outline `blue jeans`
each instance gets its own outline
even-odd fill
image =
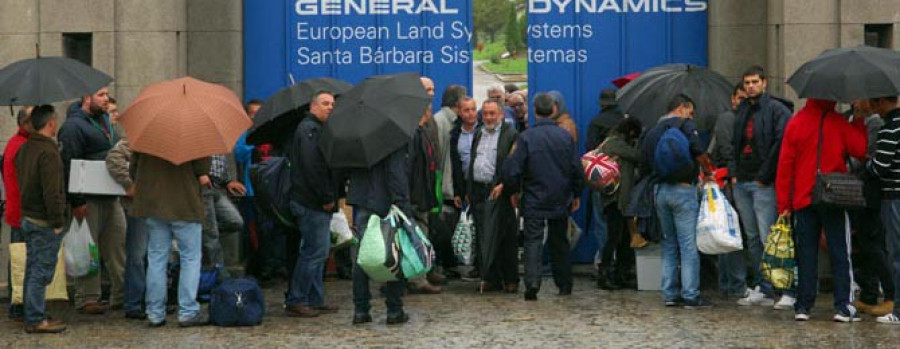
[[[353,293],[353,300],[356,314],[368,314],[371,308],[371,293],[369,285],[370,279],[363,269],[356,263],[358,250],[358,245],[353,245],[351,257],[354,262],[352,275]],[[402,298],[405,291],[405,280],[387,282],[384,289],[386,306],[388,315],[397,314],[403,312],[403,303]],[[356,228],[354,232],[358,241],[362,240],[370,217],[372,213],[362,207],[354,206],[354,219],[353,223]]]
[[[144,220],[130,215],[126,216],[127,221],[126,238],[126,259],[124,281],[124,288],[123,307],[126,312],[140,312],[142,302],[145,296],[146,264],[148,238]]]
[[[802,310],[811,311],[814,305],[818,291],[818,257],[820,236],[824,230],[831,263],[831,268],[834,284],[834,309],[839,312],[848,312],[854,299],[852,288],[853,279],[852,264],[850,258],[850,231],[845,210],[812,205],[806,208],[793,212],[794,223],[795,258],[797,264],[798,276],[797,299],[795,305],[795,310]]]
[[[700,263],[696,240],[697,217],[699,212],[699,201],[697,188],[689,185],[665,184],[659,184],[656,189],[656,199],[655,204],[662,232],[662,288],[665,301],[674,301],[680,297],[687,301],[695,301],[699,296],[699,279]],[[680,294],[678,273],[679,258],[680,258]]]
[[[27,249],[26,266],[23,287],[23,297],[25,309],[25,325],[37,325],[45,320],[45,299],[46,287],[52,282],[54,275],[61,243],[64,234],[55,234],[52,228],[42,228],[32,224],[23,218],[22,227]]]
[[[179,249],[180,269],[178,291],[178,298],[179,308],[178,317],[179,321],[189,320],[200,313],[200,306],[196,299],[199,285],[201,261],[202,226],[201,222],[170,221],[153,218],[146,218],[145,223],[148,236],[148,264],[146,282],[146,313],[150,321],[156,323],[164,321],[166,316],[167,288],[167,274],[169,255],[173,238],[177,240]]]
[[[900,315],[900,200],[883,200],[881,211],[885,230],[887,243],[887,247],[889,254],[890,268],[892,268],[894,285],[894,315]]]
[[[595,260],[595,264],[599,264],[601,261],[603,253],[608,237],[608,227],[606,218],[604,212],[603,198],[599,191],[591,191],[592,208],[591,206],[592,214],[592,233],[596,236],[598,244],[598,251]]]
[[[749,261],[754,269],[754,283],[760,286],[760,291],[768,297],[773,297],[774,291],[771,283],[762,276],[760,267],[765,243],[771,228],[778,218],[775,188],[771,186],[763,187],[754,182],[738,182],[733,188],[735,202],[747,239],[746,249],[749,253]]]
[[[312,307],[319,307],[324,305],[323,286],[324,267],[330,251],[330,225],[332,214],[324,211],[308,208],[296,202],[291,202],[290,207],[300,230],[301,238],[299,253],[288,290],[285,304],[289,306],[298,305]]]

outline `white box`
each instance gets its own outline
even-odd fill
[[[661,246],[658,244],[651,244],[643,248],[635,250],[636,260],[636,269],[638,290],[645,291],[657,291],[661,290],[661,285],[662,281],[661,277]]]
[[[124,196],[126,193],[122,186],[113,180],[108,171],[105,161],[72,160],[71,164],[69,185],[68,189],[69,193],[100,195],[107,195]]]

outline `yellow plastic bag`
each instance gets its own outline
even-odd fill
[[[772,226],[765,245],[761,269],[764,278],[771,282],[774,288],[784,290],[792,288],[796,279],[795,246],[792,237],[792,229],[787,217],[781,215],[774,226]]]
[[[10,251],[10,279],[12,283],[12,304],[23,304],[23,290],[27,252],[25,243],[13,243],[9,245]],[[58,259],[52,281],[46,288],[46,300],[68,300],[64,258],[62,246],[58,254]]]

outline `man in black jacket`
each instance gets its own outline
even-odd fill
[[[733,156],[729,168],[736,206],[746,231],[751,265],[756,266],[755,283],[759,286],[737,302],[741,305],[775,305],[776,309],[792,310],[795,299],[790,292],[785,292],[778,304],[774,303],[774,291],[770,283],[761,277],[759,270],[764,245],[770,229],[777,219],[776,197],[774,185],[781,143],[787,123],[791,116],[791,110],[780,100],[766,93],[767,81],[764,70],[758,66],[752,66],[744,72],[742,80],[747,98],[737,106],[732,143]]]
[[[515,293],[518,289],[518,247],[516,214],[508,192],[504,193],[502,181],[502,165],[514,146],[518,133],[512,124],[503,121],[501,101],[494,99],[483,102],[482,111],[484,126],[475,132],[471,150],[470,166],[467,168],[468,194],[474,215],[479,247],[476,251],[480,256],[482,281],[478,288],[479,292],[504,290],[508,293]]]
[[[79,219],[86,219],[93,239],[97,245],[111,283],[109,303],[114,307],[122,306],[123,294],[125,255],[125,239],[126,221],[124,213],[117,196],[87,195],[67,195],[68,202],[73,206],[72,215]],[[75,159],[97,161],[105,161],[108,152],[118,141],[119,137],[107,114],[109,100],[108,89],[103,87],[91,95],[84,96],[80,102],[73,103],[68,109],[67,118],[59,132],[58,138],[61,144],[61,149],[67,182],[71,167],[71,161]],[[100,272],[74,279],[74,301],[79,312],[86,314],[104,314],[109,307],[101,303]]]
[[[297,222],[302,238],[299,248],[300,251],[286,297],[285,308],[288,315],[300,317],[315,317],[321,314],[334,313],[338,311],[337,307],[325,304],[323,294],[323,282],[324,268],[330,249],[330,224],[337,197],[332,173],[317,144],[320,136],[322,127],[329,117],[334,107],[334,95],[330,92],[321,90],[314,93],[309,111],[294,133],[290,156],[294,169],[291,173],[291,210]]]

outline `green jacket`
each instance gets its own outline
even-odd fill
[[[205,210],[198,177],[209,174],[211,163],[209,157],[192,161],[179,165],[175,165],[170,162],[151,155],[134,152],[130,165],[135,191],[135,196],[132,203],[130,215],[143,218],[155,218],[170,221],[202,222],[205,217]]]
[[[636,177],[635,173],[639,166],[641,156],[637,147],[626,142],[621,136],[613,134],[607,138],[601,146],[601,151],[607,155],[617,157],[619,166],[620,176],[620,182],[618,191],[606,198],[605,203],[609,203],[616,202],[620,211],[624,212],[629,200],[631,192],[634,186]]]

